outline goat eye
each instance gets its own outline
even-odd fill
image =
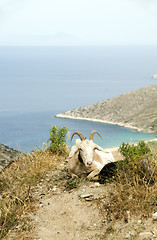
[[[80,148],[79,149],[80,151],[84,151]]]

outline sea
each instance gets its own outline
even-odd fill
[[[55,115],[70,110],[80,107],[85,106],[120,95],[133,90],[155,84],[157,84],[157,80],[153,79],[152,75],[157,74],[157,46],[66,46],[53,46],[42,46],[38,47],[0,47],[0,143],[23,152],[30,152],[38,148],[45,149],[45,144],[49,145],[48,140],[51,127],[55,125],[59,128],[64,126],[68,127],[67,142],[70,148],[74,143],[76,138],[70,143],[70,138],[73,132],[77,130],[81,131],[85,137],[89,137],[90,133],[93,129],[98,131],[103,138],[103,140],[95,134],[94,141],[104,148],[115,147],[120,145],[124,142],[135,143],[141,140],[148,140],[157,137],[156,134],[150,134],[129,129],[113,125],[79,120],[66,119],[56,118]]]

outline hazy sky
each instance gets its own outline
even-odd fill
[[[157,44],[157,0],[0,0],[0,45],[51,45],[51,44],[55,45],[102,44]]]

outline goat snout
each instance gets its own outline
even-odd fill
[[[91,165],[92,163],[92,161],[87,161],[87,165]]]

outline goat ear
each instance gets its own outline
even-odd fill
[[[76,145],[74,145],[71,149],[69,156],[69,158],[73,157],[73,156],[78,150],[78,146]]]
[[[104,151],[105,150],[98,145],[96,144],[95,143],[94,150]]]

